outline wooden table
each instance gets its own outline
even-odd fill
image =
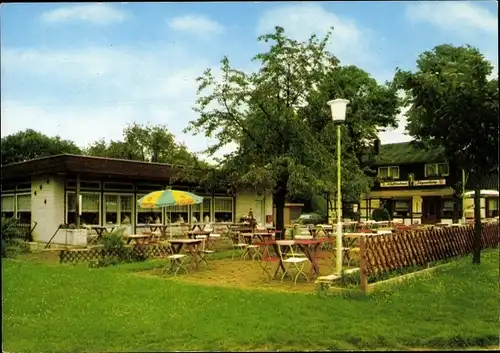
[[[152,235],[150,234],[130,234],[124,237],[128,238],[127,239],[126,244],[128,244],[133,240],[134,240],[136,244],[144,244],[150,239]]]
[[[95,230],[97,234],[97,236],[98,237],[94,238],[96,242],[99,242],[104,234],[110,234],[114,230],[116,226],[104,227],[106,226],[92,226],[91,229]],[[110,228],[111,230],[107,229]]]
[[[210,237],[211,231],[190,230],[192,231],[187,231],[186,234],[187,235],[189,239],[196,239],[196,236],[201,235],[207,236],[206,237],[206,241],[207,249],[209,249],[209,245],[211,244],[210,239]]]
[[[192,265],[194,269],[199,267],[199,263],[202,259],[200,254],[201,246],[203,239],[170,239],[169,242],[171,244],[172,250],[174,254],[179,254],[185,244],[187,253],[192,257],[194,261]]]
[[[165,239],[167,238],[167,230],[169,226],[168,225],[156,224],[149,224],[150,229],[153,233],[154,232],[159,229],[161,234],[161,237]]]

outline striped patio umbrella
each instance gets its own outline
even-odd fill
[[[145,208],[153,208],[170,206],[181,205],[188,205],[199,204],[203,202],[203,197],[185,191],[173,190],[170,189],[166,190],[155,191],[150,193],[146,195],[137,201],[140,207]]]

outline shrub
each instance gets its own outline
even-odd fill
[[[20,254],[29,251],[26,243],[22,237],[22,233],[18,227],[18,220],[14,218],[2,218],[1,233],[1,254],[2,258],[10,257],[15,257]]]
[[[375,221],[386,221],[390,220],[390,216],[389,211],[385,208],[377,208],[373,210],[372,215],[372,219]]]

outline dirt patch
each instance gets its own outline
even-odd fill
[[[198,271],[191,271],[187,274],[180,274],[175,277],[168,277],[174,280],[189,283],[200,285],[253,289],[290,292],[313,293],[317,290],[313,279],[308,282],[301,278],[294,284],[292,278],[286,277],[281,284],[279,278],[270,281],[260,266],[258,261],[231,259],[213,260],[209,269],[204,264]],[[331,261],[325,260],[319,262],[322,274],[332,271],[331,265]],[[160,271],[156,269],[138,272],[139,275],[152,276],[161,276]],[[277,264],[268,267],[274,272]]]
[[[46,263],[57,264],[59,263],[59,251],[55,250],[45,250],[37,252],[29,253],[22,255],[23,259],[40,262]]]

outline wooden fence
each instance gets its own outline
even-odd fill
[[[386,272],[421,265],[426,265],[433,262],[459,256],[467,255],[473,251],[474,233],[474,227],[469,225],[458,227],[446,227],[438,229],[429,230],[407,231],[390,234],[364,236],[359,239],[360,257],[361,289],[366,288],[367,276],[376,276]],[[493,248],[499,245],[499,223],[491,223],[482,225],[481,248]]]
[[[64,249],[59,252],[59,263],[70,263],[75,264],[81,262],[86,262],[110,259],[128,259],[137,261],[148,258],[159,256],[165,256],[169,253],[169,249],[166,245],[160,244],[146,244],[142,245],[137,245],[133,247],[129,247],[113,249],[96,248],[82,249]]]

